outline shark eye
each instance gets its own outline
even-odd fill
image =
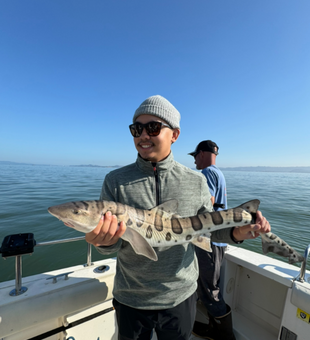
[[[79,214],[80,212],[80,210],[72,210],[73,214]]]

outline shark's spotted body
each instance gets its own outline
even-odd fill
[[[285,257],[289,257],[289,263],[292,264],[298,262],[302,262],[305,258],[287,244],[286,242],[276,235],[270,232],[265,234],[260,234],[262,239],[262,245],[263,253],[266,254],[269,252],[272,252],[281,256],[285,253]]]
[[[245,203],[236,208],[225,210],[201,214],[195,216],[185,217],[181,217],[175,214],[178,205],[177,200],[170,200],[152,209],[148,210],[137,209],[120,203],[109,201],[83,201],[66,203],[48,208],[49,212],[71,227],[79,231],[86,233],[91,232],[97,226],[102,215],[108,211],[117,216],[118,222],[124,221],[127,227],[125,234],[121,237],[130,243],[136,253],[143,255],[156,262],[158,256],[152,247],[167,247],[190,242],[203,249],[211,252],[210,239],[211,232],[220,229],[237,226],[241,226],[253,223],[260,201],[254,200]]]

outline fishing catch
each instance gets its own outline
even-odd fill
[[[255,223],[255,218],[260,202],[256,199],[247,202],[235,208],[224,210],[211,212],[189,217],[181,217],[176,214],[178,206],[177,200],[170,200],[152,209],[147,210],[137,209],[120,203],[109,201],[82,201],[66,203],[48,208],[48,212],[71,227],[81,232],[88,233],[96,228],[102,215],[109,211],[117,217],[118,222],[124,221],[127,227],[122,239],[130,243],[132,247],[137,254],[145,256],[154,261],[157,261],[157,254],[152,247],[167,247],[190,242],[196,246],[208,251],[212,251],[210,244],[210,236],[213,231],[238,226],[243,226],[251,223]],[[278,254],[289,258],[289,261],[293,261],[294,257],[298,258],[295,251],[290,247],[277,247]],[[272,240],[271,236],[266,239],[262,235],[263,248],[264,250],[264,243],[270,243],[266,250],[273,251],[271,246]]]
[[[260,233],[260,235],[262,239],[262,245],[263,253],[266,254],[269,252],[272,252],[281,256],[288,257],[288,262],[291,264],[304,261],[304,257],[287,244],[286,242],[276,235],[270,232],[269,232],[265,234]]]

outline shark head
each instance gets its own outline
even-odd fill
[[[71,202],[58,205],[54,206],[48,208],[48,212],[63,222],[68,226],[81,232],[88,233],[95,229],[101,217],[102,213],[95,204],[92,204],[92,202],[81,201],[79,202]]]

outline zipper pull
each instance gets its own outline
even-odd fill
[[[156,177],[157,175],[157,170],[156,163],[152,163],[153,167],[153,170]]]

